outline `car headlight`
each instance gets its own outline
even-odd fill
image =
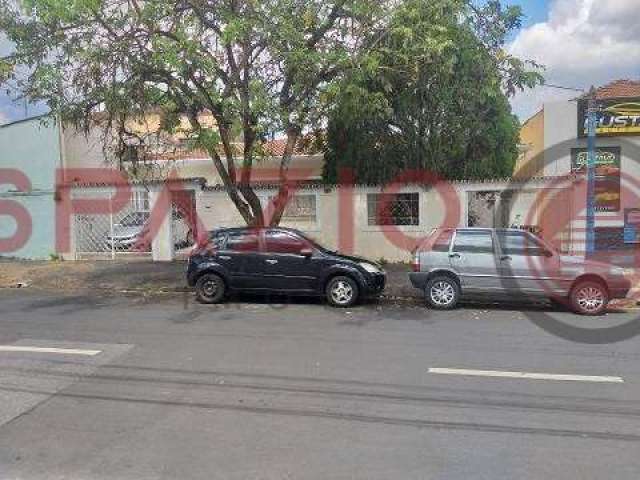
[[[370,273],[380,273],[381,271],[378,267],[370,263],[364,262],[359,263],[359,265],[365,270]]]

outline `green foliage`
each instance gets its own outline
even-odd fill
[[[260,201],[247,184],[250,175],[236,175],[234,154],[228,146],[239,139],[245,144],[242,166],[251,169],[261,139],[278,132],[286,132],[292,146],[302,132],[319,124],[326,115],[328,92],[337,78],[356,63],[365,34],[387,17],[388,2],[365,0],[191,0],[23,0],[19,11],[15,0],[0,0],[0,28],[15,45],[15,52],[0,63],[0,82],[18,66],[31,73],[24,79],[13,78],[20,90],[31,100],[46,102],[53,112],[66,121],[88,129],[94,126],[98,112],[106,133],[119,135],[116,143],[120,146],[131,140],[127,120],[143,119],[150,111],[161,113],[163,133],[172,134],[178,125],[179,115],[187,115],[191,124],[190,140],[209,149],[214,164],[237,207],[247,221],[263,221]],[[199,114],[210,111],[219,126],[215,133],[200,124]],[[287,150],[282,158],[283,186],[292,152]],[[222,161],[220,145],[224,146],[226,161]]]
[[[0,61],[0,82],[12,81],[30,101],[45,101],[56,116],[89,130],[99,118],[108,139],[116,134],[118,149],[132,139],[127,120],[143,119],[151,111],[160,113],[162,133],[172,134],[186,115],[190,123],[189,142],[206,148],[235,205],[247,222],[263,222],[261,203],[249,185],[254,158],[260,154],[260,141],[275,133],[286,133],[287,149],[281,159],[281,189],[277,198],[286,198],[286,174],[291,158],[291,149],[303,132],[320,128],[332,111],[328,176],[334,175],[338,163],[355,166],[367,179],[385,178],[404,167],[432,168],[452,176],[479,175],[504,168],[512,152],[515,124],[501,89],[508,94],[539,81],[528,64],[503,52],[504,38],[520,21],[519,9],[501,7],[499,0],[487,0],[480,9],[467,0],[193,0],[0,0],[0,29],[16,47],[13,53]],[[230,145],[239,140],[243,142],[242,172],[236,172],[236,159]],[[218,125],[214,130],[199,122],[201,113],[210,111]],[[278,205],[272,221],[277,224],[285,204]],[[25,78],[17,78],[14,71],[29,72]]]
[[[7,81],[11,76],[13,72],[13,66],[8,62],[2,59],[0,59],[0,83]]]
[[[509,56],[503,50],[506,34],[519,24],[520,12],[517,8],[501,9],[498,2],[489,2],[483,10],[474,10],[466,2],[455,0],[407,0],[396,12],[386,30],[373,32],[368,40],[372,47],[360,70],[349,75],[332,91],[336,104],[329,121],[328,144],[324,176],[328,183],[339,182],[341,169],[353,169],[357,183],[385,183],[404,170],[425,170],[449,179],[462,178],[502,177],[511,175],[517,154],[519,124],[511,112],[506,95],[538,83],[541,79],[536,65]]]

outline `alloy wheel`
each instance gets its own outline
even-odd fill
[[[605,302],[605,296],[603,292],[600,288],[590,285],[580,288],[576,294],[576,301],[580,309],[588,313],[596,312],[601,309]]]
[[[345,281],[341,280],[336,282],[332,287],[330,292],[332,300],[339,305],[345,305],[349,303],[353,299],[354,291],[351,285]]]
[[[214,298],[218,291],[218,285],[216,281],[212,280],[207,280],[202,286],[202,291],[203,295],[209,298]]]
[[[443,281],[438,281],[431,286],[430,293],[430,297],[433,303],[439,306],[446,306],[450,304],[454,301],[455,297],[455,291],[453,286],[449,282]]]

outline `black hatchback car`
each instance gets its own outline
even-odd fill
[[[239,291],[289,294],[294,295],[325,296],[330,305],[338,307],[352,306],[360,298],[380,294],[385,287],[386,275],[378,265],[366,259],[345,255],[326,249],[297,230],[285,228],[230,228],[217,230],[211,233],[208,245],[195,251],[189,259],[187,274],[188,285],[195,287],[198,300],[204,303],[220,303],[228,291]]]

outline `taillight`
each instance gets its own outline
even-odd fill
[[[419,272],[420,270],[420,262],[419,255],[416,253],[413,260],[412,267],[413,272]]]

